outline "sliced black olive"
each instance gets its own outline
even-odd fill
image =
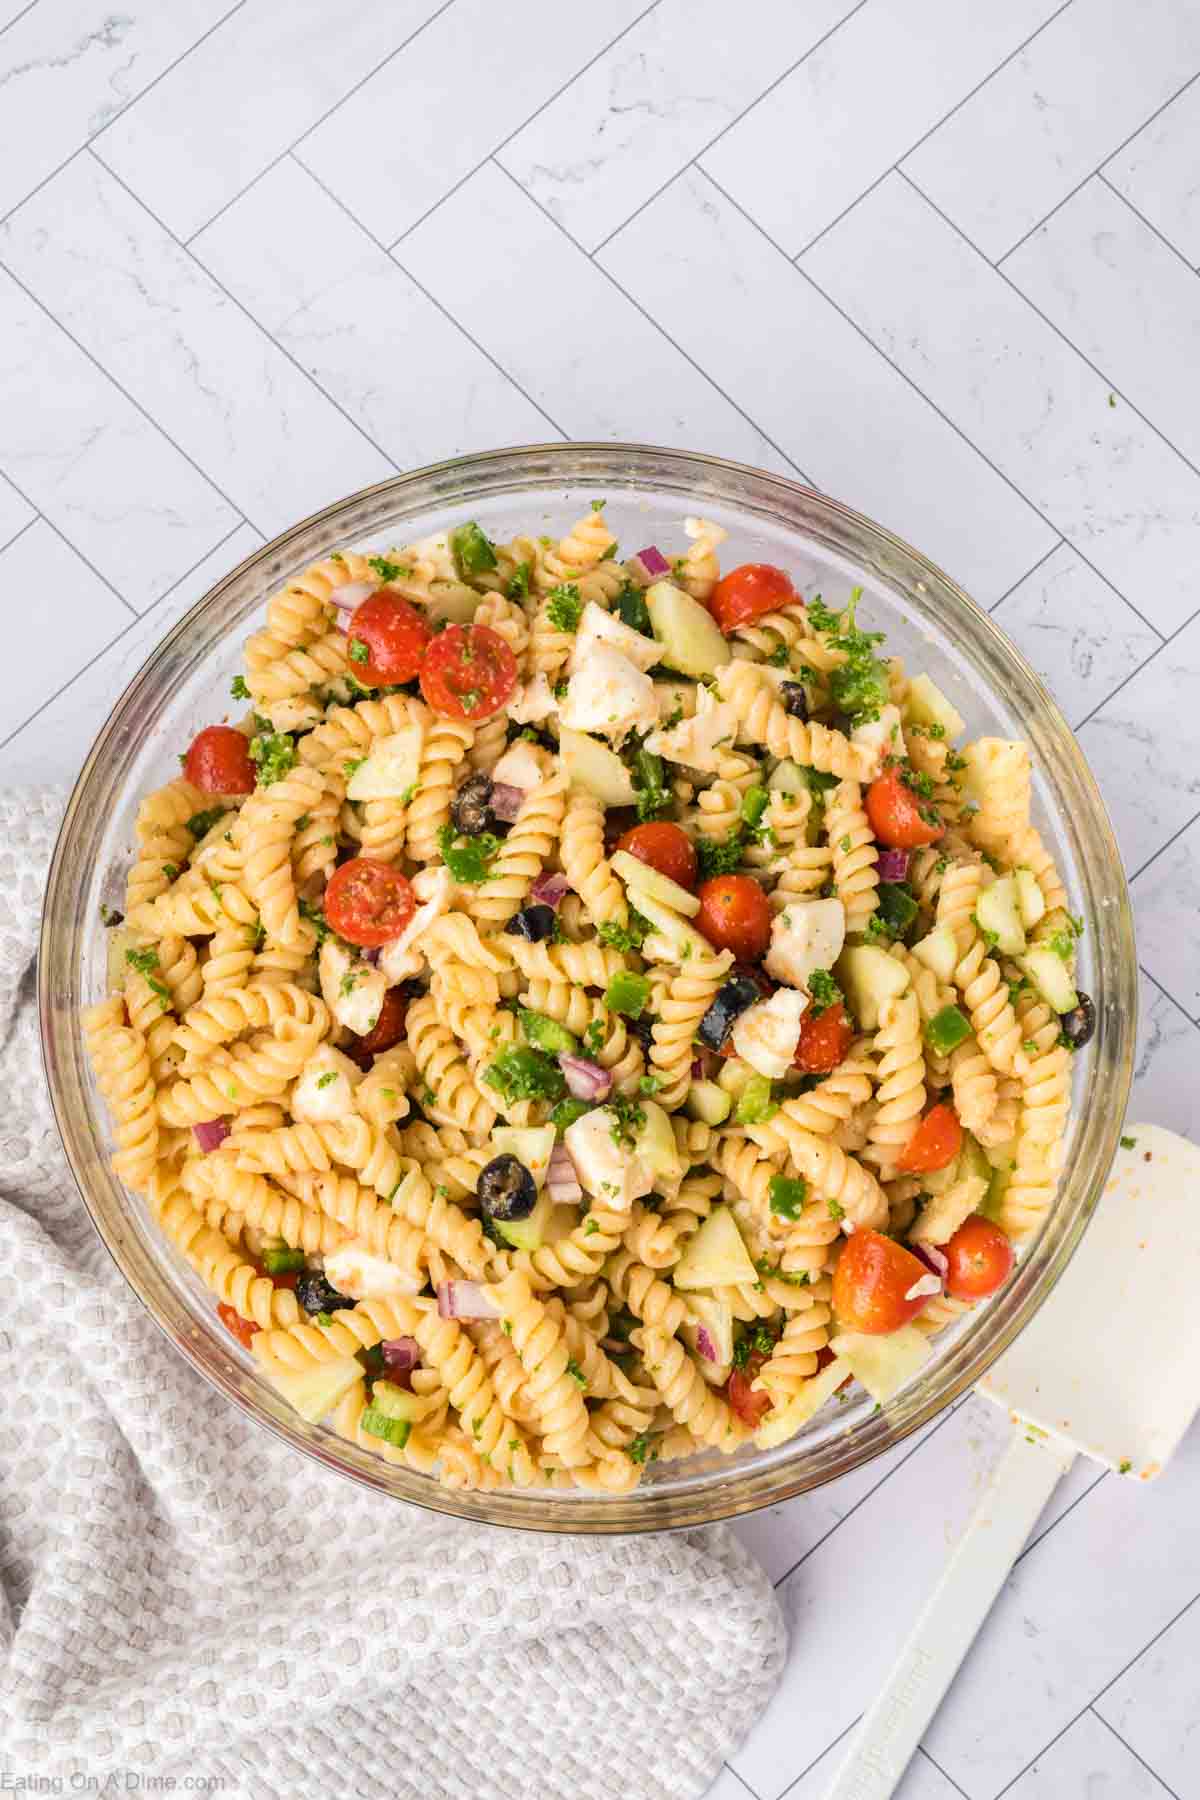
[[[734,976],[720,988],[701,1020],[697,1032],[697,1037],[707,1048],[718,1051],[722,1048],[739,1016],[762,997],[758,983],[749,976]]]
[[[653,1041],[653,1027],[654,1021],[651,1016],[644,1014],[636,1020],[627,1018],[624,1021],[628,1035],[636,1039],[645,1051],[649,1051]]]
[[[525,907],[511,918],[505,928],[506,933],[535,942],[546,940],[553,935],[556,922],[555,910],[547,904],[535,903]]]
[[[1095,1029],[1095,1009],[1093,1000],[1080,989],[1076,994],[1079,1004],[1070,1012],[1062,1016],[1059,1024],[1062,1034],[1073,1050],[1079,1050],[1090,1041]]]
[[[353,1299],[341,1294],[320,1271],[307,1270],[298,1275],[295,1290],[297,1300],[307,1313],[315,1314],[353,1307],[356,1303]]]
[[[506,1222],[525,1219],[533,1212],[537,1199],[536,1186],[532,1175],[516,1156],[507,1153],[494,1158],[480,1172],[476,1191],[482,1211],[488,1218]]]
[[[806,722],[809,716],[808,697],[804,685],[799,682],[784,681],[780,683],[779,696],[786,713]]]
[[[493,782],[486,773],[471,775],[458,789],[454,796],[451,807],[452,821],[458,833],[465,836],[475,836],[495,829],[496,819],[491,809]]]

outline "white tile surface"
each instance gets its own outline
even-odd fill
[[[546,418],[298,163],[287,157],[195,239],[193,253],[399,467],[418,466],[480,445],[534,442],[548,433]],[[436,381],[413,382],[413,369],[437,371]],[[297,217],[307,220],[304,233],[294,230]],[[312,256],[313,240],[320,242],[321,255]]]
[[[0,386],[5,402],[0,414],[0,469],[135,608],[148,606],[237,522],[237,513],[221,495],[6,272],[0,268]]]
[[[594,249],[765,92],[856,7],[860,0],[820,0],[799,7],[793,0],[759,0],[751,31],[725,0],[662,0],[507,144],[498,159],[587,249]]]
[[[83,342],[261,531],[273,534],[337,497],[394,472],[387,459],[358,432],[125,189],[94,158],[79,159],[25,204],[0,233],[0,257]],[[263,456],[264,432],[276,444],[275,456]]]
[[[1133,884],[1140,960],[1160,984],[1169,982],[1173,994],[1193,1019],[1200,1017],[1200,936],[1196,928],[1200,913],[1200,818],[1151,862]]]
[[[1191,0],[1140,0],[1135,8],[1119,0],[1077,0],[907,159],[906,171],[993,261],[1003,256],[1200,70],[1200,13]]]
[[[1200,135],[1200,82],[1195,80],[1104,165],[1104,175],[1158,231],[1162,233],[1193,266],[1200,264],[1200,163],[1195,148]]]
[[[702,173],[690,170],[604,247],[598,259],[728,392],[737,393],[755,420],[817,485],[916,541],[985,605],[993,602],[1054,544],[1054,533],[913,388]]]
[[[724,455],[794,472],[740,413],[597,268],[501,169],[487,164],[408,237],[396,252],[397,260],[460,321],[566,434],[576,437],[640,437],[643,441],[682,445],[704,441]],[[505,248],[504,258],[480,257],[475,227],[482,218]],[[514,284],[512,271],[523,266],[537,270],[537,280]]]
[[[918,1750],[895,1792],[895,1800],[955,1800],[960,1793],[933,1764],[922,1750]],[[824,1800],[830,1782],[837,1774],[842,1760],[849,1752],[853,1737],[849,1734],[825,1755],[787,1791],[787,1800]],[[730,1795],[728,1800],[736,1800],[736,1796]]]
[[[804,248],[1054,14],[1062,0],[1018,0],[1006,7],[947,6],[943,0],[869,0],[700,160],[791,256]]]
[[[32,521],[36,515],[34,510],[9,482],[0,477],[0,546],[5,545]]]
[[[1139,1756],[1157,1770],[1181,1800],[1193,1800],[1200,1791],[1200,1606],[1192,1604],[1095,1703],[1097,1711]]]
[[[1072,726],[1078,726],[1121,682],[1134,673],[1162,640],[1125,601],[1065,543],[1052,553],[993,610],[996,621],[1017,644],[1044,680]]]
[[[1200,281],[1179,256],[1100,178],[1088,182],[1006,261],[1005,272],[1021,291],[1092,361],[1117,392],[1155,422],[1160,432],[1194,465],[1200,462]]]
[[[1093,1712],[1085,1712],[1008,1791],[1010,1800],[1059,1800],[1076,1795],[1091,1800],[1168,1800],[1168,1791],[1137,1758]]]
[[[1200,478],[1155,432],[1127,409],[1109,407],[1109,386],[901,176],[893,173],[802,260],[802,265],[1075,547],[1161,631],[1176,629],[1196,607],[1194,569],[1200,550]]]
[[[230,10],[232,0],[171,0],[171,5],[145,5],[133,12],[102,0],[60,0],[31,6],[0,38],[0,143],[6,147],[0,162],[0,216],[4,215],[74,152],[80,144],[100,131]]]
[[[334,9],[324,0],[289,0],[286,5],[249,4],[236,12],[107,135],[99,154],[179,237],[187,238],[261,174],[263,170],[337,104],[437,10],[440,0],[344,0]]]
[[[1200,1028],[1189,1020],[1175,1001],[1152,982],[1144,979],[1141,984],[1135,1075],[1128,1113],[1129,1121],[1159,1123],[1186,1135],[1194,1135],[1196,1127],[1197,1072],[1200,1067]]]
[[[385,66],[305,144],[302,158],[379,238],[390,244],[416,222],[541,107],[583,66],[646,10],[646,0],[610,0],[604,7],[563,7],[554,0],[529,0],[506,11],[503,31],[495,31],[493,0],[456,0],[399,58]]]

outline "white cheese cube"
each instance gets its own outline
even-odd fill
[[[576,635],[576,641],[567,665],[569,675],[585,667],[593,650],[599,645],[604,644],[619,652],[641,670],[648,670],[661,660],[663,646],[627,625],[593,601],[585,606]]]
[[[855,727],[851,733],[851,741],[868,747],[876,752],[876,773],[881,772],[886,755],[903,755],[904,747],[901,717],[898,708],[889,702],[881,708],[878,719],[863,723]]]
[[[517,739],[500,757],[491,772],[493,781],[515,787],[525,791],[539,786],[545,780],[545,771],[538,748],[528,740]]]
[[[339,1121],[354,1112],[354,1090],[363,1078],[363,1071],[345,1054],[331,1045],[322,1044],[306,1064],[292,1090],[289,1109],[296,1120],[315,1123]]]
[[[773,921],[770,946],[764,960],[766,971],[776,979],[798,989],[806,988],[811,973],[818,969],[829,970],[843,950],[845,937],[845,909],[842,901],[834,897],[811,901],[791,900]]]
[[[736,1054],[762,1075],[770,1079],[780,1079],[791,1070],[799,1040],[802,1016],[809,1003],[808,995],[788,988],[780,988],[768,999],[754,1004],[740,1015],[733,1029],[733,1043]]]
[[[424,721],[419,717],[398,732],[376,739],[368,755],[354,770],[347,784],[347,798],[357,802],[403,798],[410,789],[415,789],[418,780],[424,736]]]
[[[420,903],[402,933],[381,948],[378,967],[387,987],[422,973],[425,967],[425,959],[420,948],[421,939],[432,923],[449,908],[455,891],[455,884],[449,869],[441,865],[421,870],[413,879],[412,886],[416,897]]]
[[[632,729],[646,729],[657,723],[657,702],[652,681],[624,655],[606,645],[597,644],[590,653],[587,664],[570,677],[567,693],[560,710],[561,723],[570,729],[583,732],[594,731],[613,739],[622,738]]]
[[[539,672],[517,690],[507,709],[508,717],[517,724],[536,724],[554,714],[558,704],[552,692],[547,674]]]
[[[343,946],[329,938],[320,950],[318,964],[322,995],[332,1015],[339,1024],[359,1035],[366,1035],[377,1023],[389,981],[381,969],[353,959]]]
[[[600,1203],[616,1210],[627,1210],[634,1200],[652,1192],[653,1178],[645,1164],[614,1137],[614,1129],[618,1124],[617,1116],[611,1108],[599,1107],[583,1115],[566,1129],[563,1140],[581,1186]]]
[[[645,748],[674,762],[683,763],[702,771],[715,773],[719,766],[719,756],[722,746],[726,753],[732,749],[737,727],[737,712],[731,704],[718,701],[709,689],[701,685],[696,688],[696,713],[669,729],[653,731],[647,738]]]
[[[327,1278],[339,1292],[355,1300],[361,1300],[419,1293],[422,1283],[421,1277],[412,1275],[384,1258],[377,1256],[364,1244],[356,1240],[350,1240],[324,1256],[324,1271]]]

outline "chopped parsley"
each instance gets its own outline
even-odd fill
[[[594,1019],[587,1027],[583,1035],[583,1046],[589,1056],[595,1056],[602,1050],[606,1036],[606,1027],[604,1021],[599,1019]]]
[[[502,1094],[507,1104],[526,1099],[560,1100],[566,1092],[566,1083],[557,1062],[545,1053],[528,1046],[512,1046],[504,1051],[486,1071],[482,1080]]]
[[[698,878],[702,882],[716,876],[734,872],[740,866],[742,859],[742,841],[740,827],[734,827],[724,839],[716,840],[701,836],[695,840],[698,864]]]
[[[788,668],[790,660],[790,655],[788,647],[785,643],[781,642],[767,659],[768,665],[779,668]]]
[[[1120,1147],[1126,1149],[1132,1149],[1136,1147],[1137,1141],[1135,1137],[1123,1135],[1120,1139]]]
[[[810,997],[812,1017],[817,1018],[826,1010],[844,1000],[842,991],[828,970],[817,969],[808,976],[807,989]]]
[[[239,674],[233,678],[230,690],[232,698],[248,701],[251,697],[250,691],[243,676]]]
[[[197,813],[187,820],[186,828],[192,836],[198,840],[206,836],[216,823],[225,816],[226,808],[219,806]]]
[[[257,785],[267,787],[286,776],[296,762],[295,738],[288,734],[271,730],[268,721],[255,718],[259,733],[250,740],[249,753],[257,768]]]
[[[830,672],[829,687],[834,704],[857,724],[878,719],[889,697],[888,670],[874,653],[874,647],[884,640],[884,633],[862,631],[856,626],[855,613],[863,589],[855,588],[843,613],[835,614],[817,599],[809,604],[807,611],[810,624],[827,638],[830,647],[844,652],[845,662]]]
[[[387,583],[411,576],[411,568],[381,556],[372,556],[367,559],[370,566],[383,582]]]
[[[617,598],[617,613],[622,623],[646,636],[653,636],[653,627],[642,591],[633,582],[626,580]]]
[[[605,1004],[613,1011],[635,1020],[640,1017],[650,997],[651,984],[646,976],[628,971],[619,971],[611,980],[604,996]]]
[[[456,839],[456,835],[451,825],[443,825],[438,831],[438,842],[443,861],[457,882],[464,884],[480,884],[488,879],[491,861],[500,847],[500,839],[491,833],[483,833],[476,836]]]
[[[1128,1459],[1123,1459],[1119,1465],[1118,1472],[1122,1474],[1130,1472],[1132,1468],[1132,1462]],[[1110,404],[1116,404],[1111,395],[1110,397]]]
[[[577,1363],[573,1358],[569,1358],[566,1365],[566,1372],[570,1377],[582,1389],[586,1389],[588,1381]]]
[[[130,949],[125,950],[125,960],[138,974],[142,975],[151,991],[158,997],[162,1011],[166,1011],[170,1007],[171,999],[170,991],[162,980],[158,979],[154,972],[160,968],[158,953],[151,947],[142,950]]]
[[[109,907],[102,902],[99,909],[102,923],[107,929],[113,929],[123,923],[124,917],[123,912]]]
[[[765,814],[769,803],[769,794],[766,788],[756,784],[749,787],[742,799],[741,808],[741,819],[744,826],[752,832],[757,832]]]
[[[555,1126],[556,1130],[562,1133],[580,1117],[592,1109],[590,1104],[573,1097],[569,1097],[560,1101],[551,1114],[549,1122]]]
[[[180,873],[179,867],[172,863],[164,863],[162,866],[162,872],[169,882],[174,882],[178,877]]]
[[[759,1324],[752,1331],[748,1326],[743,1329],[735,1342],[733,1350],[733,1368],[745,1369],[753,1355],[765,1357],[770,1355],[777,1341],[775,1336],[766,1325]]]
[[[593,499],[590,503],[590,509],[596,513],[602,512],[606,504],[606,499],[602,498],[598,499]]]
[[[505,590],[507,598],[519,601],[527,597],[531,589],[532,569],[529,561],[523,561],[517,564]]]
[[[845,1209],[835,1198],[827,1198],[827,1207],[829,1215],[832,1219],[840,1221],[845,1217]]]
[[[627,1447],[627,1454],[632,1462],[638,1465],[644,1464],[649,1454],[649,1461],[657,1460],[658,1451],[652,1448],[650,1432],[642,1431],[633,1438]]]
[[[838,776],[802,764],[797,766],[809,792],[815,796],[820,797],[838,784]]]
[[[633,757],[632,778],[637,797],[637,813],[640,822],[646,822],[658,816],[670,803],[671,795],[665,783],[664,763],[660,755],[639,748]]]
[[[799,1219],[807,1198],[808,1182],[802,1177],[791,1179],[778,1175],[771,1177],[769,1184],[769,1203],[771,1212],[777,1216],[791,1220]]]
[[[597,936],[600,941],[624,953],[639,951],[652,928],[649,922],[631,906],[626,927],[612,922],[605,922],[597,927]]]
[[[640,1132],[646,1124],[646,1116],[644,1110],[632,1100],[619,1094],[614,1094],[607,1102],[607,1109],[614,1115],[611,1133],[614,1142],[620,1147],[632,1149]]]
[[[337,1070],[330,1070],[321,1074],[318,1078],[316,1085],[318,1089],[323,1089],[335,1081],[337,1077]]]
[[[643,1075],[639,1077],[638,1090],[641,1095],[651,1097],[659,1091],[662,1084],[660,1078],[654,1075]]]
[[[758,1274],[765,1279],[779,1280],[794,1286],[808,1286],[808,1271],[787,1272],[777,1265],[771,1264],[767,1258],[756,1259],[754,1266]]]
[[[343,942],[328,922],[321,907],[301,896],[298,903],[300,916],[315,927],[317,948],[331,938],[336,944]],[[265,933],[260,923],[256,931],[256,948],[260,948],[265,940]]]
[[[577,586],[573,584],[563,584],[552,589],[547,597],[546,610],[549,623],[560,632],[574,633],[578,628],[583,609],[583,603]]]
[[[334,1322],[333,1315],[326,1311],[322,1311],[315,1316],[315,1322],[319,1325],[325,1327],[331,1326]]]
[[[370,658],[370,650],[365,641],[356,637],[349,640],[348,654],[351,661],[360,664],[366,664]]]

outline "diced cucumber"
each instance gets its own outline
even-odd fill
[[[1069,967],[1055,951],[1034,947],[1020,959],[1020,966],[1033,982],[1045,1001],[1059,1014],[1065,1014],[1074,1010],[1079,1003]]]
[[[833,1360],[804,1383],[797,1394],[782,1407],[768,1412],[755,1435],[755,1445],[761,1449],[770,1449],[784,1443],[824,1405],[853,1373],[843,1360],[835,1356]]]
[[[739,1124],[763,1123],[778,1111],[778,1105],[773,1098],[771,1080],[759,1073],[752,1073],[739,1095],[735,1110],[735,1121]]]
[[[793,795],[799,795],[808,792],[808,785],[798,764],[790,759],[783,759],[777,765],[767,780],[767,786],[770,791]]]
[[[357,802],[401,798],[418,781],[424,732],[420,723],[415,722],[397,732],[375,740],[367,757],[354,769],[346,788],[347,798]]]
[[[656,1188],[661,1184],[671,1188],[682,1179],[683,1169],[669,1116],[656,1102],[646,1099],[639,1102],[646,1120],[637,1133],[634,1154],[645,1166],[655,1181]]]
[[[567,1054],[578,1054],[580,1050],[580,1040],[557,1021],[543,1014],[521,1007],[518,1014],[521,1028],[528,1043],[552,1055]]]
[[[371,1394],[371,1405],[392,1419],[405,1420],[410,1424],[418,1423],[428,1412],[428,1401],[403,1388],[398,1384],[386,1379],[379,1379],[374,1382]]]
[[[629,852],[617,850],[611,860],[613,870],[635,893],[647,893],[662,904],[690,917],[699,912],[700,903],[696,896]],[[639,905],[635,895],[631,895],[634,904]]]
[[[1003,1207],[1004,1198],[1012,1180],[1015,1152],[1015,1143],[1013,1149],[1014,1155],[992,1169],[987,1193],[978,1210],[986,1217],[995,1222],[999,1221]]]
[[[1003,875],[980,892],[975,911],[976,920],[982,932],[994,934],[996,946],[1003,954],[1017,956],[1026,948],[1026,935],[1018,905],[1017,886],[1013,875]]]
[[[1022,922],[1026,931],[1031,931],[1044,917],[1046,910],[1046,902],[1041,888],[1033,872],[1025,867],[1018,867],[1014,872],[1017,894],[1017,900]]]
[[[350,1356],[308,1366],[299,1370],[269,1370],[269,1378],[276,1389],[307,1422],[314,1423],[326,1416],[354,1383],[362,1379],[363,1367],[356,1357]]]
[[[929,676],[921,672],[910,681],[906,709],[911,722],[927,726],[941,727],[947,738],[953,739],[965,730],[965,720]]]
[[[940,982],[947,984],[951,983],[958,960],[957,946],[954,933],[946,926],[936,928],[912,947],[912,955],[934,972]]]
[[[962,1149],[960,1153],[960,1173],[972,1175],[987,1183],[991,1183],[992,1167],[983,1148],[971,1133],[964,1131]]]
[[[681,961],[709,957],[713,954],[711,944],[674,911],[664,906],[644,889],[638,889],[632,902],[637,909],[675,948]]]
[[[393,1417],[373,1404],[365,1408],[360,1419],[361,1430],[367,1435],[389,1443],[395,1447],[402,1448],[407,1443],[412,1427],[408,1420]]]
[[[714,1082],[705,1080],[693,1080],[684,1104],[689,1116],[715,1128],[727,1120],[732,1110],[732,1097]]]
[[[305,1267],[305,1256],[302,1250],[285,1247],[277,1248],[264,1246],[260,1252],[263,1269],[267,1275],[282,1274],[300,1270]]]
[[[727,1206],[721,1205],[715,1208],[689,1242],[673,1273],[674,1286],[685,1290],[717,1288],[755,1282],[758,1277],[732,1214]]]
[[[543,1190],[532,1212],[525,1218],[518,1220],[493,1220],[494,1230],[513,1248],[531,1252],[541,1247],[554,1209],[548,1190]]]
[[[616,973],[609,984],[604,997],[605,1005],[612,1011],[635,1020],[640,1017],[650,996],[650,983],[648,977],[626,970]]]
[[[478,575],[497,569],[497,559],[494,547],[476,521],[469,521],[451,531],[449,535],[449,547],[459,574],[465,582]]]
[[[106,980],[109,993],[121,993],[132,966],[126,961],[126,952],[143,947],[136,933],[126,926],[121,926],[109,931],[106,952]]]
[[[878,1029],[881,1011],[887,1001],[902,994],[911,982],[908,972],[898,961],[876,946],[856,945],[844,949],[837,963],[835,973],[858,1024],[864,1030]]]
[[[637,798],[630,772],[611,748],[586,734],[563,727],[560,731],[559,746],[562,767],[568,783],[590,792],[606,807],[634,806]]]
[[[745,1089],[749,1082],[755,1078],[756,1072],[749,1064],[739,1057],[733,1056],[722,1060],[718,1076],[719,1087],[736,1100]]]
[[[729,1376],[733,1357],[733,1322],[732,1309],[727,1301],[715,1295],[696,1293],[689,1297],[688,1304],[696,1322],[683,1325],[681,1336],[695,1353],[701,1373],[711,1385],[722,1386]]]
[[[646,592],[645,599],[656,637],[662,646],[662,660],[665,665],[681,673],[698,677],[710,675],[718,668],[731,660],[731,651],[727,642],[707,609],[685,592],[668,581],[657,581]]]
[[[878,910],[880,918],[894,939],[904,939],[917,915],[918,909],[917,902],[908,886],[900,883],[881,882],[878,889]]]
[[[556,1131],[553,1123],[538,1127],[524,1127],[500,1126],[494,1127],[491,1135],[496,1154],[512,1154],[527,1168],[539,1187],[543,1185],[556,1139]]]
[[[427,611],[431,621],[445,620],[453,624],[467,624],[472,621],[477,610],[487,596],[483,593],[456,583],[435,581],[431,586]]]
[[[937,1012],[926,1024],[924,1030],[925,1041],[936,1056],[946,1056],[968,1038],[971,1033],[970,1021],[956,1005],[948,1005]]]
[[[914,1326],[908,1325],[885,1335],[845,1332],[831,1339],[830,1348],[836,1357],[840,1358],[876,1402],[882,1405],[888,1401],[920,1371],[933,1355],[929,1339]]]

